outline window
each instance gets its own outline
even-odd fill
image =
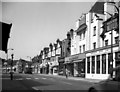
[[[108,46],[108,40],[105,40],[105,46]]]
[[[115,44],[118,44],[119,42],[119,37],[117,37],[119,36],[115,37]]]
[[[82,38],[82,34],[80,34],[80,41]]]
[[[96,65],[97,66],[96,69],[97,74],[100,74],[100,55],[97,55],[96,62],[97,60]]]
[[[90,73],[90,57],[87,57],[87,73]]]
[[[81,45],[80,47],[80,54],[81,52]]]
[[[96,26],[94,26],[93,31],[93,36],[97,35],[96,34]]]
[[[85,30],[83,33],[83,39],[85,39]]]
[[[92,56],[92,66],[91,64],[92,73],[95,73],[95,56]]]
[[[94,42],[93,45],[93,49],[97,48],[96,47],[96,42]]]
[[[83,45],[83,52],[85,52],[85,45]]]
[[[106,54],[103,54],[102,57],[102,74],[106,74]]]
[[[108,53],[108,74],[110,74],[110,68],[111,64],[110,63],[112,59],[111,56],[113,55],[110,53]]]

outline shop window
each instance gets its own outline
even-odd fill
[[[108,74],[110,74],[110,67],[111,57],[111,53],[108,53]]]
[[[85,73],[85,60],[84,58],[82,63],[81,61],[81,73]]]
[[[92,73],[95,73],[95,56],[92,56],[92,66],[91,64]]]
[[[106,54],[103,54],[102,57],[102,74],[106,74]]]
[[[96,73],[99,74],[100,74],[100,55],[98,55],[96,59],[97,63],[96,61]]]
[[[87,73],[90,73],[90,57],[87,57]]]

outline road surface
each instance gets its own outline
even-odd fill
[[[38,74],[14,74],[14,80],[10,80],[10,78],[9,74],[3,74],[2,77],[2,90],[39,90],[43,92],[47,91],[48,89],[48,91],[52,90],[50,91],[57,90],[61,90],[61,91],[65,90],[65,92],[68,91],[74,91],[72,92],[76,91],[87,90],[93,83],[88,81],[78,80],[66,79],[65,77],[49,76]]]

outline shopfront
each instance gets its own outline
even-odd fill
[[[85,75],[86,78],[97,79],[107,79],[109,77],[110,73],[111,58],[111,48],[105,48],[107,49],[101,48],[103,49],[99,49],[98,51],[91,51],[88,53],[86,53],[86,75],[85,73],[86,77]],[[117,67],[115,66],[120,65],[120,59],[118,59],[118,47],[119,46],[113,48],[113,67]]]
[[[52,56],[49,63],[49,74],[58,75],[58,64],[59,66],[58,60],[58,56]]]
[[[66,67],[70,73],[68,74],[71,76],[77,76],[75,77],[79,76],[84,77],[85,75],[85,54],[84,53],[80,53],[80,54],[73,55],[69,57],[66,57],[65,60]]]
[[[65,58],[63,57],[59,57],[58,60],[59,65],[58,68],[58,74],[61,75],[65,75],[64,70],[64,66]]]

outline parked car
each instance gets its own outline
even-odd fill
[[[109,78],[98,83],[96,83],[88,89],[88,92],[120,92],[120,66],[117,67],[112,69],[111,75],[112,74],[114,70],[116,72],[114,78],[112,77],[114,76],[110,76]]]

